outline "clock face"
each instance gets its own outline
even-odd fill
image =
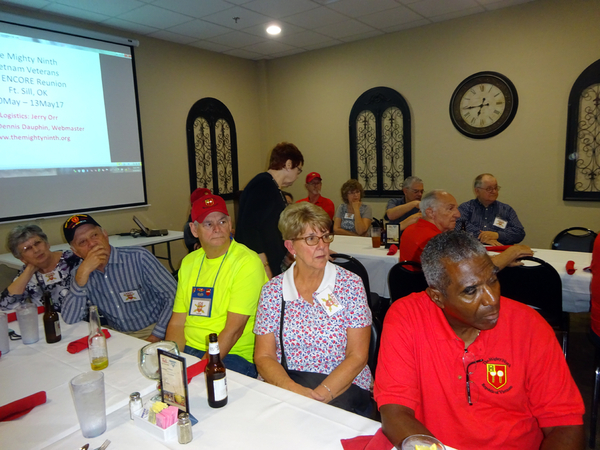
[[[455,127],[462,133],[467,136],[478,139],[488,138],[497,135],[507,127],[515,116],[518,103],[517,94],[513,84],[507,78],[500,74],[492,72],[481,72],[466,79],[458,86],[453,95],[450,104],[450,116]]]

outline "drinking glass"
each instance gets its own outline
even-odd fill
[[[6,313],[0,312],[0,351],[2,355],[8,353],[10,349],[9,345],[8,324]]]
[[[91,371],[79,375],[73,378],[70,382],[70,388],[83,437],[90,438],[96,437],[105,432],[107,426],[106,419],[104,375],[103,372]]]
[[[39,333],[38,314],[37,307],[31,303],[23,303],[16,308],[16,314],[22,338],[22,342],[25,344],[31,344],[36,343],[39,339]]]
[[[381,245],[381,228],[377,227],[373,227],[371,230],[372,243],[372,247],[375,248],[379,248]]]
[[[418,448],[418,450],[421,450],[421,448],[429,450],[446,450],[446,448],[439,440],[434,437],[428,435],[419,434],[415,435],[411,435],[403,440],[401,450],[417,450],[417,446],[423,446]],[[435,443],[435,447],[431,447],[434,445]]]
[[[157,380],[157,389],[160,390],[160,378],[158,356],[158,348],[177,355],[180,354],[177,343],[173,341],[158,341],[160,342],[151,343],[141,348],[138,357],[138,367],[143,376],[152,380]],[[156,396],[151,399],[155,401],[159,398]]]

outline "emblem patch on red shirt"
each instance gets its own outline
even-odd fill
[[[487,381],[490,385],[496,389],[499,389],[506,385],[507,381],[507,366],[504,364],[491,364],[487,363]]]

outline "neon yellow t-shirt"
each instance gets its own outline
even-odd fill
[[[254,338],[253,330],[258,302],[262,286],[268,281],[263,264],[257,254],[242,244],[232,240],[227,255],[212,259],[205,258],[205,251],[200,249],[191,253],[184,258],[179,271],[177,291],[172,312],[187,314],[184,330],[187,345],[202,351],[207,351],[207,336],[211,333],[220,333],[225,327],[228,311],[249,316],[243,333],[229,353],[238,355],[252,363],[254,350]],[[190,316],[189,312],[193,286],[212,287],[214,283],[214,290],[211,317]]]

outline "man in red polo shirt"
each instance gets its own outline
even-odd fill
[[[319,173],[315,172],[311,172],[306,177],[306,182],[305,186],[308,192],[308,197],[299,200],[295,203],[304,202],[309,202],[321,207],[330,217],[333,220],[335,212],[335,208],[333,202],[329,199],[321,196],[320,194],[322,186],[322,179]]]
[[[406,228],[401,236],[400,243],[400,261],[412,261],[420,263],[420,256],[428,241],[433,237],[444,231],[454,230],[456,222],[460,217],[460,213],[458,209],[458,204],[455,198],[447,192],[442,190],[434,190],[425,194],[421,199],[420,206],[422,217],[415,223]]]
[[[391,442],[399,448],[404,438],[413,434],[426,434],[435,436],[445,444],[461,450],[510,450],[557,449],[584,450],[583,416],[584,408],[581,396],[575,384],[553,330],[537,312],[528,306],[500,296],[500,285],[496,276],[497,270],[482,244],[468,233],[451,231],[432,238],[421,255],[423,269],[429,286],[425,292],[414,293],[393,303],[385,318],[374,388],[374,396],[381,412],[383,432]]]

